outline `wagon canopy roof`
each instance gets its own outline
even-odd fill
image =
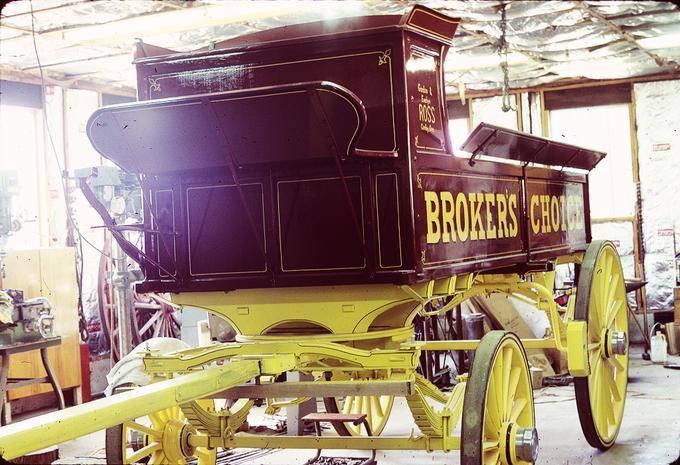
[[[188,56],[200,56],[239,50],[315,40],[332,39],[347,35],[354,36],[401,30],[409,30],[447,45],[451,44],[460,20],[456,18],[452,18],[426,7],[415,5],[411,10],[402,15],[376,15],[335,19],[331,21],[319,21],[279,27],[243,35],[212,44],[210,47],[205,47],[189,52],[179,52],[138,42],[135,57],[135,62],[155,61],[156,56],[178,55],[184,58]]]
[[[462,144],[461,149],[471,153],[475,156],[481,155],[518,161],[526,163],[537,163],[543,165],[576,168],[590,171],[605,157],[606,153],[569,144],[481,122]]]

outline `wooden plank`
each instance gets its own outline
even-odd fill
[[[3,283],[4,288],[22,289],[26,299],[42,296],[48,298],[53,308],[55,334],[63,337],[61,346],[48,348],[48,355],[62,389],[69,389],[81,385],[79,338],[78,332],[77,289],[74,264],[75,260],[74,248],[54,248],[8,251],[4,261],[6,273]],[[13,378],[46,377],[38,349],[30,352],[12,355],[9,376]],[[7,396],[12,400],[52,391],[50,384],[38,384],[11,391]]]
[[[332,413],[328,413],[323,412],[319,413],[315,413],[306,415],[303,417],[303,421],[312,422],[351,422],[355,424],[359,424],[366,418],[366,414],[352,414]]]
[[[547,110],[553,110],[614,104],[627,103],[631,102],[631,83],[623,83],[611,85],[589,88],[559,90],[555,91],[545,92],[545,106]]]
[[[346,381],[326,382],[318,381],[316,382],[291,382],[238,386],[213,395],[212,398],[274,398],[307,397],[340,397],[350,395],[385,395],[406,396],[412,394],[412,383],[407,381],[366,381],[362,382],[352,381]]]

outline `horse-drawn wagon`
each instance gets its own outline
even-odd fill
[[[579,417],[588,443],[603,450],[613,445],[621,422],[627,382],[627,321],[624,283],[617,250],[610,242],[591,241],[587,174],[605,154],[486,124],[478,126],[463,145],[472,157],[456,157],[450,142],[443,76],[444,58],[459,21],[417,5],[404,16],[376,16],[285,27],[225,41],[203,50],[183,54],[139,43],[136,55],[139,102],[98,109],[88,122],[88,135],[99,153],[138,178],[144,198],[143,249],[125,239],[131,225],[117,225],[83,180],[80,186],[123,249],[140,265],[145,275],[137,290],[170,293],[175,304],[206,310],[227,320],[237,332],[236,341],[164,354],[143,351],[143,366],[152,383],[94,402],[0,429],[0,453],[7,458],[106,427],[108,460],[132,463],[150,456],[150,463],[179,463],[191,456],[210,464],[216,448],[251,447],[460,450],[462,464],[532,463],[538,448],[533,399],[525,348],[553,348],[568,353],[569,372],[574,376]],[[527,301],[548,313],[551,337],[523,340],[508,332],[492,331],[479,340],[414,340],[413,318],[446,313],[468,298],[498,292]],[[341,436],[257,436],[238,431],[257,397],[324,397],[329,419]],[[416,371],[421,352],[440,350],[477,350],[470,373],[459,375],[451,392],[444,392]],[[395,396],[404,396],[421,434],[407,437],[381,437]],[[577,276],[566,307],[555,303],[555,267],[573,263]],[[312,374],[314,382],[273,382],[286,370]],[[237,398],[231,407],[215,408],[215,398]],[[363,418],[372,435],[349,420]],[[146,415],[151,424],[134,420]]]

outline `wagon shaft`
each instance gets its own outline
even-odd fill
[[[252,360],[241,360],[219,367],[156,383],[130,391],[29,419],[0,428],[0,457],[6,460],[11,460],[31,452],[61,443],[120,423],[127,420],[207,396],[248,381],[260,373],[258,361]]]

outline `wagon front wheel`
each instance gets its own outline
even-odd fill
[[[580,423],[586,439],[591,446],[605,450],[613,445],[618,434],[622,420],[627,387],[628,355],[628,327],[626,295],[622,269],[619,256],[614,245],[608,241],[594,241],[589,245],[580,269],[574,315],[576,320],[585,321],[587,326],[588,352],[590,371],[588,377],[574,377],[575,394]]]
[[[535,462],[538,450],[538,435],[535,426],[533,395],[526,356],[519,339],[513,333],[501,331],[491,331],[482,338],[476,351],[465,393],[462,415],[461,442],[461,465],[508,465],[531,464]]]
[[[106,463],[125,464],[141,463],[146,464],[166,464],[183,465],[193,458],[198,458],[198,465],[214,465],[216,461],[216,449],[194,448],[190,446],[187,439],[189,434],[196,432],[195,428],[187,422],[184,415],[178,405],[121,424],[107,429],[105,438],[106,444]]]

